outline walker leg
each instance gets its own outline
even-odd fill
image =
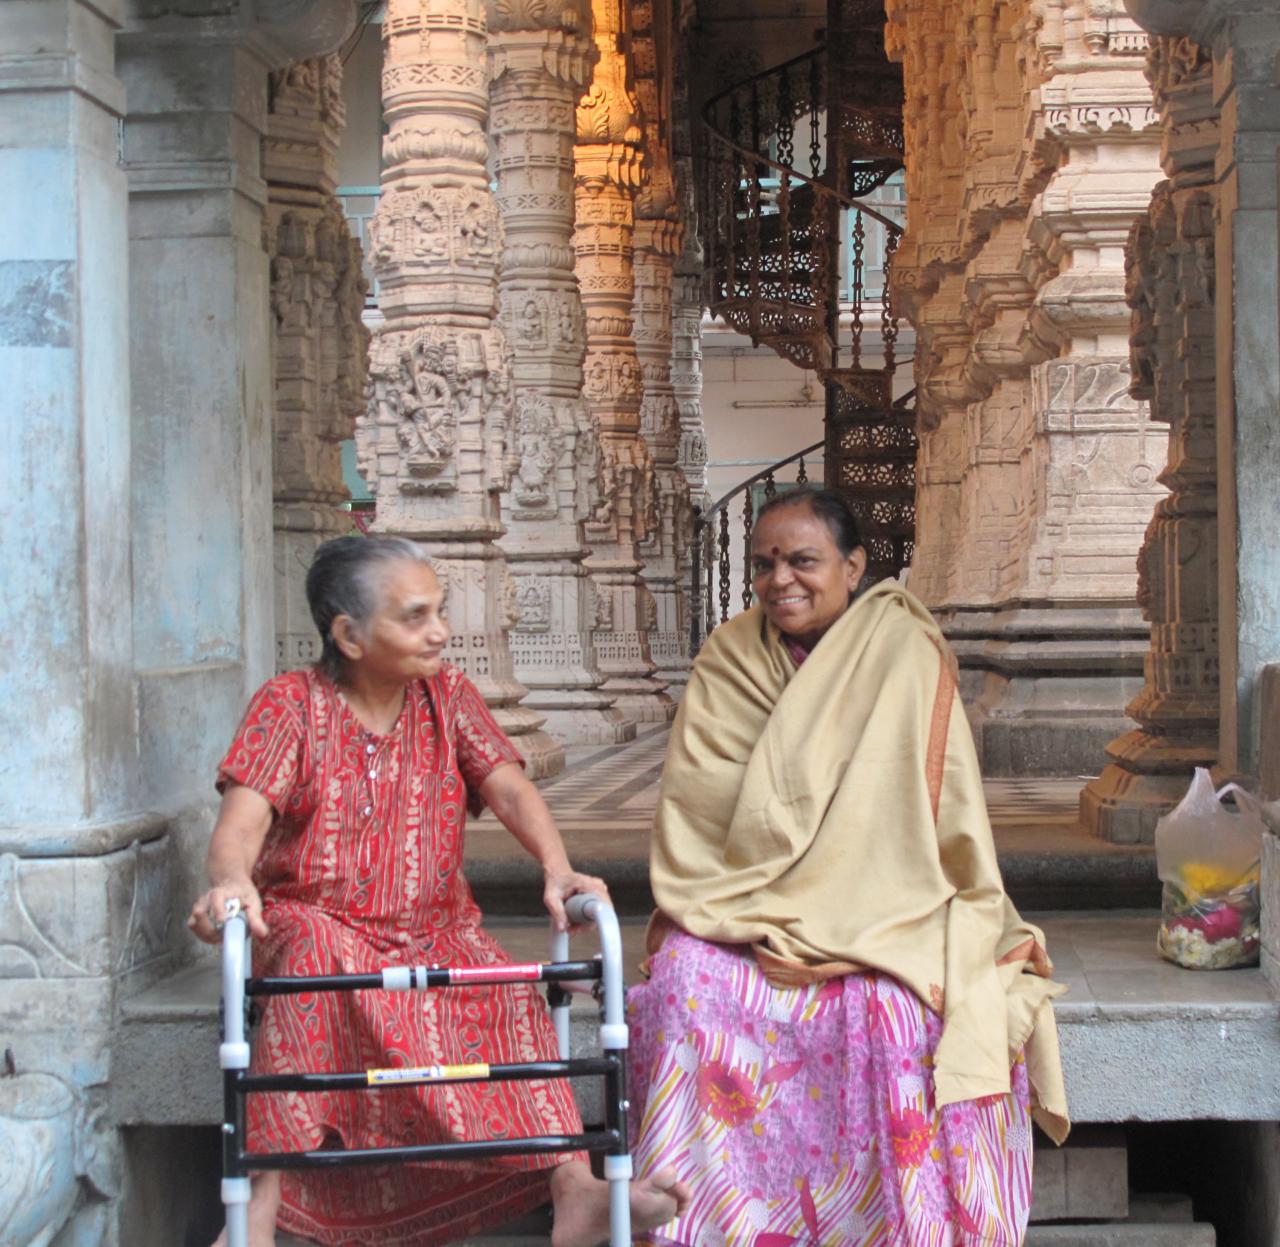
[[[222,1186],[222,1197],[224,1205],[227,1231],[227,1247],[248,1247],[248,1206],[251,1193],[251,1180],[247,1178],[224,1179]]]
[[[630,1208],[630,1185],[633,1169],[630,1155],[618,1156],[609,1155],[604,1158],[604,1175],[609,1184],[610,1247],[630,1247],[632,1240]]]
[[[560,1058],[570,1059],[570,1024],[569,999],[567,991],[561,988],[559,992],[553,995],[550,1010]],[[550,956],[551,962],[563,962],[568,960],[569,952],[569,937],[567,932],[552,931]]]

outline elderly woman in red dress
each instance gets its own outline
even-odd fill
[[[564,900],[585,890],[606,894],[602,881],[573,871],[550,813],[471,681],[441,660],[449,635],[441,587],[423,552],[412,541],[352,536],[322,545],[307,576],[308,600],[325,648],[316,667],[275,677],[257,691],[218,773],[222,802],[206,861],[211,886],[195,903],[188,924],[200,939],[217,942],[227,901],[239,899],[255,940],[255,972],[264,975],[360,974],[393,964],[504,964],[510,959],[480,925],[481,915],[461,870],[465,816],[487,805],[544,868],[544,903],[557,927],[565,927]],[[543,1155],[458,1165],[256,1175],[250,1207],[250,1247],[272,1247],[277,1226],[322,1245],[424,1245],[455,1241],[518,1215],[546,1199],[549,1168],[555,1247],[586,1247],[608,1235],[607,1191],[582,1156]],[[530,986],[517,985],[419,993],[324,993],[268,1000],[255,1049],[254,1071],[351,1070],[400,1065],[518,1062],[555,1058],[556,1045],[544,1004]],[[276,1153],[331,1145],[352,1148],[580,1131],[580,1118],[564,1081],[388,1088],[376,1094],[282,1093],[249,1098],[250,1149]],[[632,1186],[636,1227],[657,1225],[675,1214],[685,1192],[669,1171]]]

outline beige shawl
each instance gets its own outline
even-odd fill
[[[649,933],[652,953],[671,922],[706,940],[751,944],[771,981],[786,985],[870,967],[891,974],[942,1015],[945,1024],[935,1059],[935,1087],[939,1105],[1009,1092],[1011,1064],[1024,1045],[1037,1121],[1059,1143],[1069,1128],[1051,999],[1066,989],[1052,982],[1040,931],[1023,922],[1003,891],[975,752],[944,639],[926,608],[895,584],[885,582],[853,603],[798,669],[758,606],[717,628],[697,658],[671,734],[652,844],[651,879],[659,911]]]

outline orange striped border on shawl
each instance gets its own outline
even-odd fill
[[[925,763],[926,778],[935,825],[938,816],[952,704],[957,688],[957,682],[949,661],[949,656],[935,640],[939,658],[939,675],[933,705]]]

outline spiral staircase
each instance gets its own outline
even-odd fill
[[[700,155],[699,215],[705,259],[704,302],[712,314],[752,341],[817,374],[825,388],[825,484],[844,493],[859,517],[868,549],[870,573],[877,579],[895,574],[910,561],[914,537],[916,436],[913,394],[894,398],[898,325],[888,293],[893,256],[903,223],[866,201],[903,167],[902,70],[884,56],[884,6],[877,0],[829,0],[824,43],[810,51],[723,90],[703,106]],[[726,557],[724,505],[751,482],[745,482],[699,517],[707,557],[700,561],[711,585],[711,558]],[[882,288],[868,289],[867,244],[874,234],[883,261]],[[706,592],[700,606],[706,631],[724,616],[723,596]],[[750,515],[745,516],[743,538],[749,541]]]

